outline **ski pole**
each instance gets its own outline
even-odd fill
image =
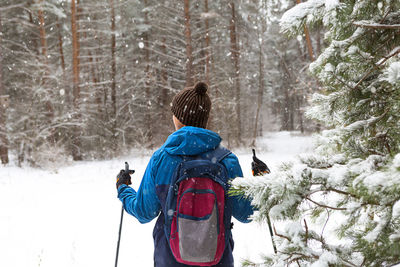
[[[265,174],[269,174],[271,172],[267,165],[262,161],[256,157],[255,150],[256,149],[252,149],[253,155],[253,161],[251,164],[253,176],[261,176]],[[271,221],[268,213],[267,216],[267,221],[270,234],[273,247],[275,254],[277,254],[277,250],[274,239],[274,235],[272,230]]]
[[[271,238],[274,251],[275,254],[277,254],[277,250],[274,239],[274,236],[271,225],[271,221],[268,213],[267,215],[267,221],[268,225]]]
[[[115,263],[115,267],[117,267],[118,263],[119,252],[120,244],[121,235],[122,229],[123,217],[124,213],[124,209],[123,205],[122,205],[120,221],[119,230],[117,246],[116,255]],[[129,165],[126,161],[125,164],[125,171],[124,169],[125,174],[129,174],[129,175],[134,173],[134,170],[129,170]],[[129,182],[130,184],[130,181]]]
[[[124,212],[124,208],[122,204],[121,214],[119,230],[118,240],[116,253],[115,266],[116,267],[117,267],[118,263],[119,251],[121,235],[122,227],[123,218]]]

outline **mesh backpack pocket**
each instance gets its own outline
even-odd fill
[[[188,265],[209,266],[217,264],[221,259],[226,246],[229,228],[225,226],[227,220],[225,212],[225,200],[227,188],[227,175],[225,167],[215,160],[215,156],[209,158],[199,158],[188,160],[184,160],[177,169],[170,186],[165,207],[165,233],[173,255],[177,261]],[[225,156],[231,152],[224,150]]]

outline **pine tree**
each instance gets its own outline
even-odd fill
[[[311,72],[317,77],[323,86],[322,90],[313,96],[313,105],[307,112],[308,116],[323,123],[327,129],[318,136],[315,154],[301,156],[298,162],[285,163],[272,175],[259,180],[245,179],[241,182],[235,182],[236,190],[243,191],[252,197],[260,212],[257,218],[263,221],[269,213],[273,221],[286,221],[275,229],[278,253],[267,257],[264,264],[272,266],[387,266],[400,261],[400,71],[400,2],[396,0],[376,1],[371,0],[357,1],[336,1],[310,0],[296,6],[285,13],[281,20],[281,25],[284,32],[295,35],[304,30],[304,25],[312,26],[322,23],[327,31],[325,37],[329,45],[310,67]]]

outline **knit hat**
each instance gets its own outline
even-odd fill
[[[190,87],[185,89],[180,92],[173,98],[172,103],[171,110],[173,114],[180,122],[186,126],[193,126],[197,127],[206,128],[211,108],[211,101],[207,93],[208,85],[203,82],[197,82],[194,87]]]

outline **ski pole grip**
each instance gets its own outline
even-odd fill
[[[128,173],[129,171],[129,165],[126,161],[125,163],[125,172]]]
[[[136,171],[132,170],[129,170],[129,165],[126,161],[125,164],[125,173],[130,174],[132,174]]]

